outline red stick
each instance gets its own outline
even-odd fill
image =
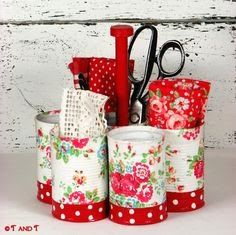
[[[117,121],[117,125],[120,126],[125,126],[129,124],[129,92],[128,69],[128,45],[127,41],[129,36],[133,35],[133,29],[131,26],[127,25],[115,25],[110,28],[110,34],[115,37],[116,47],[116,87],[117,109],[116,115]]]

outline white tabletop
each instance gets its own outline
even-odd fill
[[[74,223],[57,220],[51,216],[51,206],[40,202],[36,198],[36,154],[0,154],[0,234],[22,234],[65,235],[83,234],[100,235],[106,234],[113,235],[138,234],[173,235],[195,235],[210,234],[219,235],[232,235],[236,233],[236,149],[224,149],[219,150],[211,149],[207,149],[206,152],[206,206],[194,212],[178,213],[170,213],[167,220],[159,224],[140,226],[130,226],[120,225],[113,223],[107,219],[91,223]],[[5,226],[16,225],[15,230],[18,230],[22,226],[30,226],[39,225],[38,232],[5,232]]]

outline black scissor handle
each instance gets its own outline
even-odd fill
[[[178,74],[182,71],[185,61],[185,53],[182,45],[179,41],[175,40],[170,40],[166,42],[165,42],[160,49],[160,50],[156,58],[156,60],[155,62],[157,63],[160,73],[159,77],[161,78],[168,77],[176,76]],[[164,55],[169,48],[177,49],[180,51],[181,57],[181,61],[178,68],[174,71],[173,72],[169,72],[163,69],[162,62]]]
[[[155,61],[156,48],[157,42],[157,30],[154,26],[150,25],[145,25],[143,26],[142,26],[136,30],[134,36],[133,36],[129,45],[128,52],[128,60],[130,59],[130,55],[135,41],[141,32],[146,29],[150,29],[152,33],[151,35],[150,42],[148,50],[143,80],[139,80],[133,77],[132,73],[131,72],[129,68],[129,78],[133,85],[134,85],[134,89],[131,98],[131,104],[141,97],[150,79]]]

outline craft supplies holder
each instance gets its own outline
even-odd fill
[[[116,47],[116,59],[100,57],[74,57],[68,68],[73,73],[74,88],[65,88],[62,96],[61,111],[56,111],[39,114],[35,117],[37,138],[38,174],[38,199],[47,203],[52,203],[52,213],[55,218],[62,220],[76,222],[91,222],[103,219],[107,217],[113,222],[127,225],[143,225],[161,222],[168,218],[168,212],[183,212],[195,210],[204,206],[204,155],[203,132],[206,107],[210,86],[209,82],[197,80],[190,78],[164,78],[165,73],[160,69],[160,76],[148,85],[148,93],[144,92],[146,87],[142,86],[143,98],[142,102],[145,106],[145,117],[140,116],[138,122],[130,122],[140,125],[129,125],[130,115],[137,109],[130,107],[141,98],[130,95],[132,89],[128,72],[132,74],[134,67],[134,60],[130,59],[127,43],[128,37],[133,35],[133,27],[125,25],[111,26],[110,34],[115,37]],[[181,64],[177,71],[181,71],[184,65],[184,51],[180,42],[174,40],[166,42],[160,51],[161,56],[173,44],[181,53]],[[131,49],[138,34],[146,28],[151,29],[154,33],[154,44],[150,59],[152,69],[155,59],[157,30],[152,26],[142,26],[131,41]],[[143,85],[147,85],[152,71],[150,70]],[[112,125],[108,127],[106,117]]]

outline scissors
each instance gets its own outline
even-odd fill
[[[165,42],[161,47],[157,55],[156,54],[157,41],[158,35],[158,31],[154,26],[150,25],[144,25],[137,29],[130,43],[128,50],[128,59],[130,59],[131,52],[134,44],[139,35],[143,30],[147,29],[151,31],[151,34],[149,46],[147,54],[145,67],[143,79],[141,80],[133,77],[133,76],[129,68],[129,80],[131,81],[133,89],[130,99],[130,113],[129,122],[132,124],[138,124],[142,123],[146,121],[146,110],[147,104],[148,92],[145,93],[145,90],[150,80],[152,73],[154,65],[155,64],[157,65],[159,73],[157,79],[162,79],[166,77],[170,77],[175,76],[181,72],[183,68],[185,61],[185,55],[184,50],[182,45],[179,41],[175,40],[170,40]],[[164,69],[162,63],[163,58],[168,49],[171,48],[179,50],[181,57],[179,66],[176,70],[171,72]]]
[[[89,85],[88,80],[86,80],[83,74],[84,73],[79,73],[78,77],[79,79],[79,83],[80,89],[85,90],[89,90]]]

